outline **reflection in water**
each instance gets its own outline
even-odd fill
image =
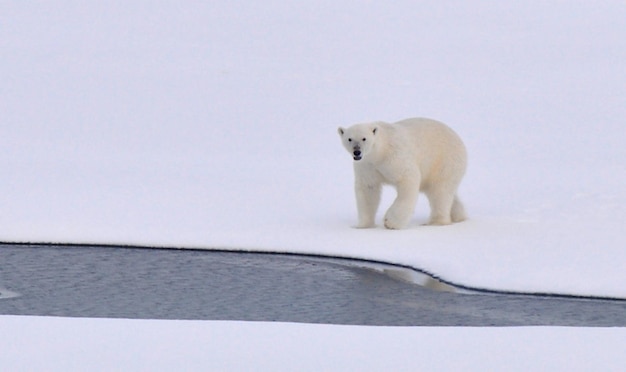
[[[13,298],[16,297],[20,296],[18,293],[10,291],[4,288],[0,287],[0,300],[3,299]]]

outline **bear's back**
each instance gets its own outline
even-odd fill
[[[455,168],[455,172],[464,173],[467,163],[467,154],[465,146],[459,136],[450,127],[436,120],[424,118],[410,118],[391,124],[395,129],[395,134],[403,142],[410,144],[412,156],[416,157],[424,176],[428,177],[430,173],[441,166]]]
[[[418,144],[429,147],[444,147],[446,151],[454,151],[456,149],[465,151],[465,147],[459,136],[449,127],[443,123],[432,119],[422,118],[410,118],[391,124],[399,129],[400,134],[408,137],[414,141],[418,141]]]

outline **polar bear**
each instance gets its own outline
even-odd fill
[[[431,210],[429,225],[445,225],[466,220],[465,209],[457,196],[457,190],[466,170],[467,162],[467,154],[465,146],[459,136],[445,124],[431,119],[419,118],[411,118],[392,124],[381,122],[358,124],[345,129],[340,127],[338,131],[344,146],[354,159],[355,188],[358,216],[357,228],[369,228],[375,226],[375,217],[380,201],[382,184],[390,184],[396,188],[397,196],[384,218],[384,226],[389,229],[402,229],[408,225],[413,215],[419,192],[423,192],[428,198]]]

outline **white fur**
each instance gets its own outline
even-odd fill
[[[466,220],[464,208],[457,196],[457,189],[465,173],[467,162],[467,155],[465,147],[458,135],[444,124],[431,119],[413,118],[390,124],[382,122],[355,125],[346,129],[338,128],[344,146],[354,159],[355,187],[358,215],[358,228],[369,228],[375,226],[375,217],[379,204],[383,184],[390,184],[396,188],[397,197],[385,215],[384,226],[390,229],[402,229],[408,225],[413,215],[419,192],[426,193],[431,208],[430,225],[445,225]]]

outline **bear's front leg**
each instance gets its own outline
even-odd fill
[[[356,181],[355,186],[355,191],[357,204],[358,218],[358,224],[354,227],[359,228],[370,228],[375,227],[375,217],[380,201],[382,186],[380,183],[370,184]]]
[[[408,225],[413,215],[419,192],[419,180],[413,180],[411,181],[405,181],[396,185],[397,196],[390,208],[388,210],[385,216],[384,223],[385,227],[389,229],[403,229]]]

